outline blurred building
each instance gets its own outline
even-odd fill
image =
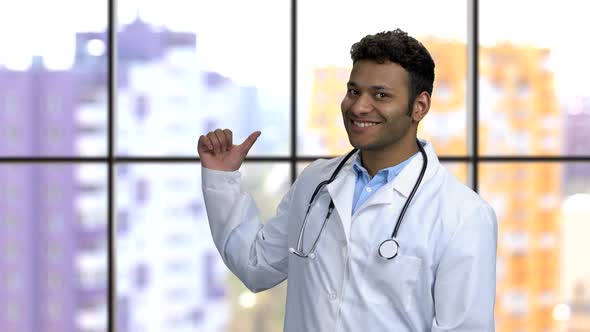
[[[0,325],[5,331],[66,332],[96,332],[105,330],[107,321],[107,187],[106,166],[99,164],[78,164],[40,165],[0,164],[0,222],[0,277],[5,286],[0,291]],[[225,268],[211,240],[200,196],[200,185],[195,179],[198,169],[187,172],[175,171],[172,165],[162,171],[156,167],[138,167],[119,164],[116,169],[118,232],[117,244],[118,320],[117,331],[221,331],[229,322],[229,312]],[[195,155],[197,135],[223,125],[239,131],[253,131],[262,115],[256,87],[240,87],[218,73],[205,71],[199,61],[195,34],[168,31],[137,20],[122,29],[118,36],[118,112],[115,117],[118,155]],[[68,71],[48,71],[43,65],[43,59],[36,57],[33,67],[25,71],[0,70],[0,154],[12,156],[107,156],[107,42],[105,33],[78,33],[74,66]]]
[[[590,141],[590,132],[586,129],[590,127],[590,97],[581,97],[573,100],[564,106],[565,110],[564,114],[565,118],[564,139],[564,145],[563,150],[566,155],[584,155],[588,150],[587,144],[585,143]],[[574,170],[574,175],[578,175]]]
[[[570,315],[565,324],[565,328],[561,330],[564,332],[590,332],[590,298],[586,290],[587,286],[582,282],[580,282],[575,285],[574,292],[574,297],[569,305],[570,309]]]
[[[561,192],[560,165],[555,163],[496,163],[487,165],[481,181],[482,195],[490,200],[495,207],[500,226],[498,250],[498,271],[496,316],[498,331],[550,331],[554,328],[553,309],[560,299],[559,249],[560,227],[559,220]],[[524,47],[508,44],[501,44],[494,47],[480,48],[480,105],[481,117],[480,130],[480,153],[491,155],[560,155],[562,122],[553,80],[553,73],[548,69],[549,50]]]
[[[564,183],[564,195],[568,197],[564,203],[562,214],[562,232],[564,237],[568,239],[564,244],[561,272],[565,281],[561,292],[566,294],[567,304],[570,309],[570,318],[561,323],[559,331],[568,332],[590,332],[590,295],[587,290],[590,285],[590,276],[588,272],[587,265],[578,263],[577,259],[580,249],[586,246],[587,240],[585,235],[590,229],[590,207],[588,209],[590,188],[590,167],[589,163],[571,162],[563,166],[562,182]],[[564,119],[565,117],[564,142],[563,149],[567,155],[584,155],[587,150],[587,143],[590,139],[590,133],[587,128],[590,128],[590,97],[582,97],[574,100],[565,105]]]
[[[0,301],[4,308],[0,313],[0,326],[7,331],[71,332],[76,331],[103,331],[106,325],[106,259],[104,246],[106,242],[106,168],[65,164],[26,165],[22,164],[2,164],[0,168],[0,178],[2,198],[0,202],[0,241],[2,248],[0,255],[0,273],[4,286],[0,292]],[[79,84],[82,80],[81,73],[74,71],[48,71],[44,69],[41,58],[35,58],[33,67],[26,71],[0,70],[0,121],[2,125],[0,151],[3,155],[18,156],[49,156],[76,155],[81,142],[92,139],[91,128],[81,125],[80,115],[92,107],[80,94],[86,87]]]
[[[257,126],[257,122],[263,117],[256,88],[240,86],[218,73],[206,71],[200,60],[195,34],[174,32],[158,29],[141,21],[137,20],[122,30],[119,35],[118,73],[120,82],[118,87],[117,148],[119,155],[196,155],[196,140],[200,134],[220,127],[231,128],[236,132],[253,132]]]
[[[117,231],[118,331],[220,331],[229,319],[222,263],[209,237],[204,209],[200,202],[200,186],[194,179],[196,169],[186,173],[187,167],[174,170],[174,166],[160,167],[119,164],[117,168]],[[121,30],[118,35],[116,142],[117,155],[194,155],[196,143],[195,123],[214,125],[217,119],[228,118],[227,111],[232,103],[244,103],[251,95],[242,92],[248,89],[234,85],[231,80],[216,73],[203,72],[197,56],[196,37],[193,33],[170,32],[136,20]],[[79,34],[79,41],[83,46],[97,40],[105,41],[104,34]],[[210,102],[212,89],[231,98],[225,106]]]
[[[564,115],[563,150],[566,155],[575,156],[589,154],[588,142],[590,142],[590,131],[587,129],[590,128],[590,96],[582,98],[578,98],[564,105],[565,110]],[[563,175],[563,179],[565,186],[565,194],[569,195],[581,192],[590,192],[590,163],[572,162],[564,165]]]
[[[560,271],[562,303],[561,310],[555,310],[554,315],[559,321],[559,332],[590,332],[590,295],[587,291],[590,287],[590,265],[582,263],[579,257],[580,253],[584,252],[588,244],[587,235],[590,231],[590,187],[586,187],[584,191],[567,196],[564,200],[561,207],[561,233],[563,240],[561,244],[561,254]]]

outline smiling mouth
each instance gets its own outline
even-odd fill
[[[369,122],[365,121],[351,120],[352,125],[356,127],[360,127],[362,128],[375,126],[376,125],[380,123],[376,122]]]

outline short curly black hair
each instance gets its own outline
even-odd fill
[[[353,64],[360,60],[371,60],[381,63],[388,61],[395,62],[409,72],[409,113],[416,98],[423,91],[427,91],[431,96],[433,87],[435,64],[430,54],[423,44],[400,29],[392,31],[386,31],[364,37],[358,42],[352,45],[350,52]]]

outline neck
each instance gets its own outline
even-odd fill
[[[375,150],[361,150],[361,160],[363,165],[367,170],[370,176],[372,177],[379,171],[386,168],[394,166],[404,161],[412,156],[419,151],[416,141],[416,137],[410,135],[408,139],[401,140],[390,146],[385,149]]]

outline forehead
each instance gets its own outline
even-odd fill
[[[383,63],[378,63],[371,60],[359,60],[354,64],[350,74],[349,83],[353,83],[359,87],[380,86],[386,86],[395,89],[407,86],[409,77],[407,71],[402,67],[399,64],[387,61]]]

